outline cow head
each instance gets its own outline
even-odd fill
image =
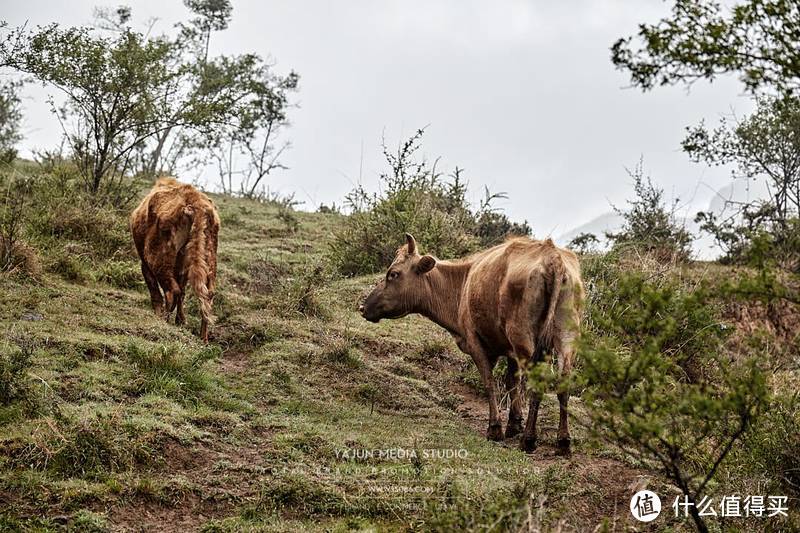
[[[391,319],[400,318],[415,311],[419,304],[426,295],[425,275],[435,267],[436,259],[429,255],[419,255],[415,240],[410,234],[406,234],[407,243],[397,251],[397,255],[384,277],[371,292],[359,309],[363,317],[372,322],[377,322],[383,318]]]

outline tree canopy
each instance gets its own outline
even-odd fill
[[[787,93],[796,92],[800,87],[800,6],[795,0],[749,0],[731,7],[709,0],[675,0],[671,15],[654,24],[641,24],[636,35],[619,39],[612,47],[612,61],[618,68],[629,72],[634,86],[647,90],[660,85],[691,83],[699,79],[712,80],[723,74],[737,74],[748,90],[754,93],[765,88]]]

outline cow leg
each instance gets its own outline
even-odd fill
[[[561,455],[566,455],[570,454],[571,438],[568,425],[568,404],[570,393],[566,379],[571,371],[574,354],[574,349],[573,338],[556,341],[556,348],[558,352],[558,370],[563,382],[559,384],[559,391],[557,394],[560,410],[560,416],[557,440],[557,452]]]
[[[163,317],[168,321],[178,302],[178,298],[182,291],[179,286],[172,273],[171,267],[169,270],[164,269],[160,269],[157,274],[159,283],[164,293],[165,307]]]
[[[156,314],[160,316],[164,314],[164,303],[157,279],[152,271],[145,261],[141,261],[141,270],[151,298],[151,304]]]
[[[529,393],[531,397],[530,400],[529,410],[523,435],[520,444],[520,448],[527,453],[531,453],[536,449],[537,443],[537,433],[536,426],[539,407],[543,396],[541,392],[536,390],[531,390]]]
[[[505,379],[505,385],[510,397],[510,405],[507,424],[505,434],[505,438],[510,438],[515,436],[522,431],[522,414],[521,409],[522,397],[521,393],[522,385],[522,381],[521,374],[518,370],[518,366],[516,360],[512,355],[507,358],[507,367]]]
[[[537,431],[536,427],[539,408],[544,395],[540,390],[536,388],[529,391],[530,398],[529,409],[524,431],[520,443],[520,448],[527,453],[533,452],[537,445]],[[533,358],[521,358],[522,361],[530,360],[530,363],[535,365],[541,361],[543,357],[542,348],[537,348],[534,353]]]
[[[176,304],[177,310],[175,321],[176,325],[183,325],[185,322],[184,305],[185,290],[187,282],[187,275],[184,269],[183,261],[184,257],[183,254],[180,254],[177,261],[175,274],[176,280],[180,290],[176,298],[177,300]]]
[[[467,350],[463,350],[470,354],[478,369],[487,392],[489,404],[489,424],[487,430],[487,440],[499,441],[503,439],[502,424],[500,420],[496,387],[492,371],[492,364],[487,353],[477,339],[472,339]]]
[[[184,298],[185,294],[184,285],[179,292],[176,297],[176,303],[177,311],[175,321],[176,325],[183,325],[185,322],[184,305]]]

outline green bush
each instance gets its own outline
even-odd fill
[[[287,316],[301,316],[323,318],[330,318],[330,313],[328,308],[321,297],[327,283],[333,279],[333,274],[326,263],[307,264],[300,267],[284,278],[273,296],[273,301],[281,313]]]
[[[616,233],[606,233],[606,237],[612,242],[614,247],[621,250],[633,249],[653,255],[661,262],[686,261],[691,254],[692,235],[676,220],[675,213],[679,199],[675,199],[671,208],[666,205],[663,198],[664,191],[653,184],[649,176],[645,176],[641,161],[629,174],[634,181],[635,198],[628,201],[629,208],[625,210],[614,207],[615,211],[622,216],[624,221],[622,229]]]
[[[706,354],[718,353],[730,329],[717,318],[710,287],[700,286],[686,288],[678,280],[664,279],[656,283],[642,272],[622,272],[619,265],[609,267],[613,270],[606,278],[590,278],[589,289],[588,323],[589,335],[602,337],[605,341],[627,349],[653,349],[668,358],[682,369],[686,378],[692,381],[700,381],[706,372],[711,371],[710,362],[704,359]],[[598,258],[597,263],[602,262],[604,258]]]
[[[506,216],[491,209],[491,201],[503,196],[488,194],[477,210],[473,210],[466,199],[467,185],[461,177],[462,169],[456,168],[447,181],[432,163],[415,160],[415,153],[419,150],[423,129],[419,131],[401,145],[396,154],[390,152],[384,145],[384,153],[391,170],[381,175],[382,189],[381,194],[370,194],[360,185],[345,198],[352,211],[336,234],[330,252],[331,261],[343,275],[355,275],[377,272],[384,268],[394,259],[397,248],[404,242],[404,233],[412,233],[423,251],[446,258],[461,257],[481,247],[499,242],[509,233],[530,234],[528,223],[521,224],[511,223]]]
[[[691,502],[699,501],[731,450],[738,445],[769,402],[762,356],[738,362],[731,360],[722,349],[727,330],[717,323],[708,290],[701,286],[689,290],[668,279],[657,284],[644,278],[642,274],[621,272],[614,283],[603,282],[590,302],[590,328],[580,345],[581,365],[574,386],[581,390],[588,417],[581,421],[593,437],[606,441],[648,466],[657,466]],[[695,509],[689,509],[698,528],[705,530],[705,525]]]
[[[511,487],[503,488],[484,494],[470,494],[451,481],[440,488],[441,498],[430,498],[425,501],[421,521],[424,525],[425,531],[438,532],[464,531],[536,531],[540,525],[533,521],[533,506],[536,502],[536,493],[541,492],[536,479],[517,482]]]
[[[700,223],[700,229],[712,235],[724,254],[720,259],[721,264],[756,264],[766,259],[774,260],[781,268],[800,274],[800,218],[790,218],[779,224],[771,219],[774,208],[766,203],[756,203],[744,207],[738,215],[722,219],[713,213],[701,212],[696,215],[695,222]]]
[[[763,476],[773,484],[769,488],[780,494],[788,494],[795,498],[800,497],[800,431],[800,397],[795,393],[776,395],[770,406],[755,423],[753,429],[747,435],[743,445],[737,452],[736,467],[744,469],[759,477]]]

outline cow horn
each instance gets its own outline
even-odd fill
[[[408,254],[414,254],[416,251],[416,242],[414,238],[411,234],[407,233],[406,232],[407,246],[407,250]]]

